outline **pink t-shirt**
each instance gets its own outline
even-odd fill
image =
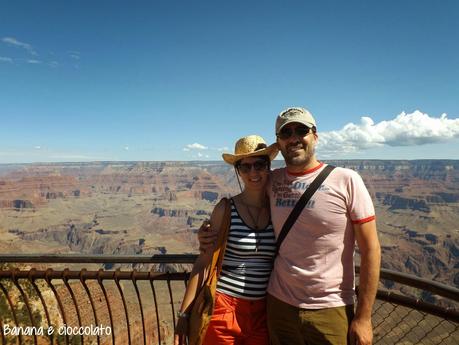
[[[322,185],[315,193],[298,218],[285,239],[276,258],[273,272],[270,278],[268,293],[289,304],[303,308],[316,309],[354,304],[354,239],[353,223],[363,223],[375,219],[374,207],[370,196],[360,176],[353,170],[336,167]],[[319,166],[301,174],[289,174],[286,168],[277,169],[272,172],[269,188],[272,220],[276,237],[278,236],[284,223],[300,196],[325,166],[322,162]]]

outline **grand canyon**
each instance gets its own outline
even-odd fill
[[[87,254],[138,255],[198,253],[196,232],[203,220],[208,218],[215,204],[221,197],[234,195],[239,189],[233,168],[221,162],[115,162],[8,164],[0,165],[0,252],[12,254]],[[376,208],[378,231],[382,246],[382,267],[400,272],[408,273],[459,288],[459,161],[447,160],[394,161],[372,160],[327,161],[327,163],[356,170],[361,174],[370,192]],[[445,303],[437,296],[383,280],[382,288],[396,290],[403,294],[437,304]],[[172,319],[164,319],[161,328],[167,344],[172,341]],[[158,289],[160,305],[168,316],[167,287]],[[84,302],[80,310],[82,320],[91,320],[91,311]],[[84,291],[77,282],[72,284],[77,299],[84,299]],[[130,321],[138,338],[141,334],[138,316]],[[113,302],[113,312],[116,318],[122,318],[122,306]],[[183,283],[175,292],[174,303],[179,303],[183,289]],[[65,294],[65,286],[59,285],[58,290],[70,306],[70,296]],[[111,298],[117,295],[114,285],[107,284],[107,292]],[[4,298],[0,298],[0,309],[6,312],[8,308]],[[180,270],[184,267],[166,266],[158,270]],[[125,327],[117,331],[118,337],[127,337]],[[124,287],[133,299],[135,294],[128,285]],[[81,265],[77,268],[99,269],[93,265]],[[58,310],[56,305],[52,316],[58,320]],[[274,161],[273,168],[281,166],[282,162]],[[47,265],[35,264],[37,268],[46,269]],[[156,325],[156,320],[149,320],[147,324]],[[106,270],[116,268],[111,265],[105,265]],[[108,313],[101,311],[102,316],[106,319]],[[77,322],[74,314],[70,324]],[[58,268],[68,267],[62,263]],[[27,270],[31,265],[21,266]],[[155,333],[148,331],[148,337]],[[34,305],[40,305],[36,299]]]
[[[109,162],[0,165],[0,251],[4,253],[33,253],[138,254],[190,253],[197,252],[196,230],[204,219],[208,218],[218,199],[238,192],[238,187],[232,167],[220,162]],[[459,287],[459,161],[446,160],[391,161],[375,160],[328,161],[334,165],[354,169],[361,174],[372,196],[376,207],[378,231],[382,245],[382,267],[412,274]],[[274,167],[282,165],[280,161],[274,161]]]

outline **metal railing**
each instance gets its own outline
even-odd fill
[[[0,320],[1,344],[104,344],[171,344],[175,325],[175,312],[181,302],[191,266],[195,259],[195,255],[114,256],[100,255],[83,256],[79,255],[1,255],[0,262],[3,266],[0,272]],[[459,341],[459,290],[439,283],[383,269],[381,275],[382,285],[378,292],[373,314],[375,344],[446,344],[457,345]],[[397,285],[405,290],[413,288],[413,294],[427,297],[428,301],[400,294]],[[73,269],[48,267],[56,264],[84,264],[86,268]],[[115,270],[100,269],[100,264],[110,267],[114,265],[124,265]],[[395,285],[396,289],[390,290],[383,286]]]

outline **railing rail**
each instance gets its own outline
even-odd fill
[[[69,254],[4,254],[0,256],[0,263],[121,263],[127,263],[131,264],[142,263],[156,264],[167,263],[193,264],[197,257],[197,254],[168,254],[146,255],[91,255]]]
[[[1,345],[18,343],[49,344],[165,344],[171,342],[175,319],[175,311],[179,304],[189,275],[186,271],[178,272],[157,272],[166,269],[167,264],[191,265],[197,256],[192,254],[170,255],[58,255],[0,255],[0,263],[7,264],[0,274],[0,311]],[[456,305],[459,300],[459,289],[403,273],[381,269],[381,279],[429,292],[449,301],[446,305],[435,304],[385,289],[378,290],[373,318],[375,325],[375,344],[456,344],[459,337],[459,312]],[[14,337],[4,332],[4,325],[9,324],[15,326],[28,325],[32,327],[60,325],[85,326],[89,324],[99,325],[108,324],[113,331],[108,335],[55,335],[19,334]],[[123,266],[122,270],[97,270],[46,269],[26,268],[27,264],[64,264],[144,264],[138,270]],[[147,264],[151,264],[151,269],[147,271]]]
[[[56,255],[44,254],[4,254],[0,256],[0,263],[67,263],[120,264],[136,264],[140,263],[149,264],[165,264],[169,263],[184,264],[193,264],[197,257],[197,254],[171,254],[149,255],[100,255],[60,254]],[[395,281],[402,284],[416,288],[425,290],[446,298],[459,302],[459,289],[434,281],[408,274],[382,268],[380,278]],[[356,271],[359,274],[360,268],[357,264]]]

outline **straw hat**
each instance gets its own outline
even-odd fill
[[[248,135],[250,136],[243,137],[236,142],[235,147],[234,154],[226,153],[222,154],[223,160],[229,164],[234,165],[238,161],[244,158],[256,156],[268,156],[271,161],[275,158],[279,151],[275,143],[269,146],[268,147],[266,143],[263,138],[257,135]]]

